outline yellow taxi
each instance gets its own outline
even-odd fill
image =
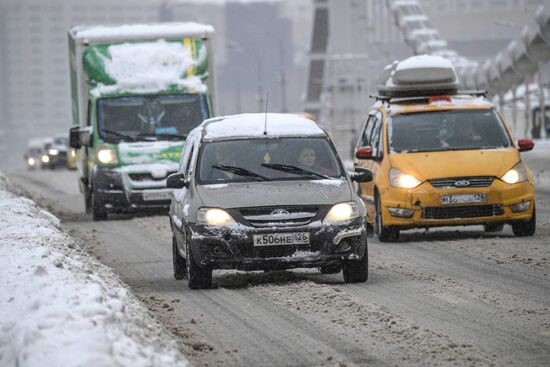
[[[519,152],[531,150],[535,143],[523,138],[516,142],[501,116],[483,94],[458,93],[456,75],[449,77],[449,70],[432,73],[434,64],[441,69],[453,67],[438,60],[427,66],[416,60],[402,68],[396,63],[383,75],[376,103],[371,107],[356,146],[354,166],[366,168],[373,172],[374,181],[359,184],[359,192],[368,209],[367,221],[372,225],[375,233],[382,242],[398,241],[401,230],[413,228],[465,225],[484,225],[487,232],[501,231],[505,224],[511,224],[515,236],[533,236],[536,228],[535,191],[532,174]]]

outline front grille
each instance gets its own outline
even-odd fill
[[[316,215],[319,209],[319,206],[286,206],[284,207],[263,207],[245,208],[239,209],[240,214],[251,224],[256,227],[287,226],[296,226],[308,224]]]
[[[428,180],[433,187],[442,189],[447,188],[468,188],[487,187],[491,185],[493,181],[494,177],[490,176],[480,176],[476,177],[457,177],[436,179],[432,179]],[[463,183],[468,182],[468,184],[460,185],[461,181]],[[456,183],[460,183],[457,185]]]
[[[161,181],[166,179],[166,177],[162,178],[155,178],[149,173],[130,173],[129,176],[131,180],[135,182],[146,181]],[[176,172],[168,172],[167,176],[172,174]]]
[[[498,216],[504,213],[503,209],[501,205],[495,204],[497,205],[485,205],[463,206],[435,207],[428,207],[423,210],[423,219],[449,219],[470,218],[485,217]]]

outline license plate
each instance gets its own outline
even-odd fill
[[[475,193],[471,194],[465,194],[445,195],[441,195],[440,199],[442,205],[454,204],[477,203],[484,203],[487,201],[486,194],[482,193]]]
[[[299,233],[279,233],[258,235],[254,235],[253,238],[254,246],[268,246],[291,245],[301,245],[310,243],[309,233],[305,232]]]
[[[171,198],[171,192],[163,191],[151,191],[149,192],[143,192],[143,200],[148,201],[153,201],[170,200]]]

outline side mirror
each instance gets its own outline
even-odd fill
[[[373,175],[371,171],[369,169],[363,168],[357,167],[359,168],[356,168],[351,177],[352,180],[358,183],[364,183],[373,181]]]
[[[73,127],[71,127],[69,131],[69,146],[72,148],[76,149],[80,149],[82,145],[80,139],[80,128],[77,126]]]
[[[355,157],[358,159],[371,159],[372,157],[373,152],[372,147],[368,146],[364,146],[366,147],[358,147],[355,153]]]
[[[521,152],[529,151],[533,149],[535,144],[534,143],[531,139],[519,139],[518,142],[518,150]]]
[[[190,186],[189,185],[188,181],[186,181],[185,176],[183,173],[175,173],[170,175],[169,175],[167,179],[166,184],[168,188],[179,189],[186,187]]]

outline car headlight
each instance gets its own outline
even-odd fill
[[[113,164],[117,163],[117,161],[116,152],[111,148],[100,148],[97,152],[97,158],[100,163],[107,164]]]
[[[48,152],[49,155],[58,155],[59,151],[56,149],[49,149]]]
[[[421,182],[413,176],[402,172],[397,169],[392,168],[389,173],[390,185],[394,187],[403,188],[414,188],[421,184]]]
[[[225,210],[217,208],[200,208],[197,214],[197,223],[200,225],[221,226],[225,226],[234,223],[234,221],[230,214],[228,214]]]
[[[30,157],[29,159],[28,157],[28,165],[33,166],[34,166],[36,162],[34,158]]]
[[[49,163],[50,159],[48,155],[42,155],[41,160],[44,163]]]
[[[517,164],[511,169],[507,172],[501,178],[503,181],[509,184],[513,184],[526,181],[527,177],[526,171],[525,167],[522,162],[520,162]]]
[[[351,220],[359,217],[359,208],[355,202],[346,202],[333,205],[327,214],[324,220],[326,222],[339,222]]]

